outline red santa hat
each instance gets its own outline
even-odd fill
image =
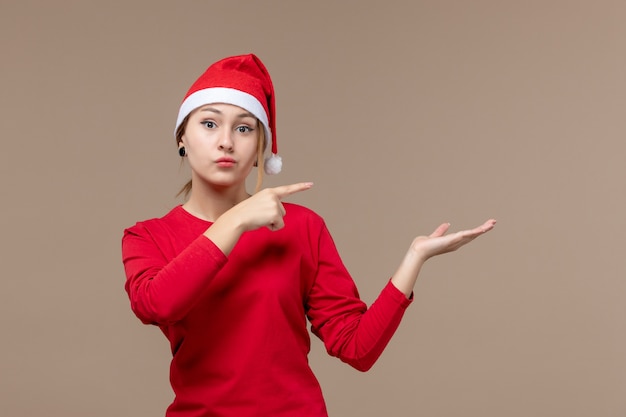
[[[225,58],[213,64],[196,80],[187,93],[180,107],[176,125],[176,130],[186,117],[195,109],[205,104],[218,103],[232,104],[241,107],[253,114],[263,125],[267,142],[271,142],[271,154],[265,161],[265,172],[269,174],[276,174],[280,172],[282,167],[282,160],[277,154],[277,146],[275,120],[275,95],[272,81],[266,68],[259,58],[253,54],[249,54]]]

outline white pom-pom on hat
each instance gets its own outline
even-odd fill
[[[282,169],[282,158],[279,156],[272,153],[272,155],[266,158],[264,166],[265,172],[269,175],[278,174]]]
[[[268,71],[260,59],[253,54],[248,54],[225,58],[213,64],[196,80],[187,93],[180,107],[175,131],[189,114],[200,106],[213,103],[222,103],[235,105],[245,109],[257,117],[264,127],[266,140],[271,141],[271,156],[266,158],[265,171],[269,175],[279,173],[282,168],[282,159],[277,154],[275,97],[273,84]]]

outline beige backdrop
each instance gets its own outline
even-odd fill
[[[137,221],[163,214],[179,201],[174,196],[188,176],[179,164],[172,133],[177,109],[189,84],[212,62],[227,55],[256,52],[273,74],[277,92],[279,148],[285,162],[284,172],[266,185],[308,180],[316,182],[313,190],[290,199],[309,206],[324,216],[366,302],[373,301],[415,235],[427,233],[446,220],[456,229],[471,227],[492,216],[500,220],[495,230],[460,252],[430,261],[417,285],[415,301],[391,344],[371,372],[362,374],[327,356],[319,340],[314,342],[310,360],[323,386],[331,416],[622,417],[626,415],[626,272],[624,267],[626,118],[626,4],[622,1],[415,1],[355,2],[159,1],[0,0],[0,116],[2,137],[2,278],[0,282],[0,416],[93,417],[160,416],[173,397],[168,384],[169,346],[157,328],[141,325],[128,308],[120,255],[121,230]]]

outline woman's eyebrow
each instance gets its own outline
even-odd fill
[[[209,112],[218,113],[216,114],[221,114],[223,113],[219,110],[215,108],[211,107],[204,107],[200,109],[200,111],[205,112],[205,111]]]

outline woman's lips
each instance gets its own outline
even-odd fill
[[[216,160],[216,164],[221,167],[230,167],[234,166],[236,162],[234,159],[230,158],[223,157]]]

